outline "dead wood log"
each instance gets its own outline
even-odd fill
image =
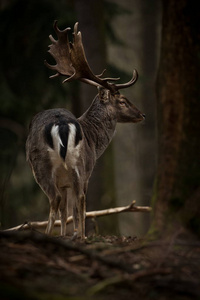
[[[103,210],[96,211],[86,212],[86,218],[94,218],[98,217],[103,216],[120,213],[125,212],[149,212],[151,211],[151,207],[147,206],[135,206],[136,201],[132,201],[132,202],[129,206],[111,208]],[[39,222],[35,221],[36,222],[26,222],[23,224],[19,225],[15,227],[9,228],[3,231],[20,230],[24,230],[32,228],[35,229],[41,229],[46,227],[47,225],[47,221],[43,221]],[[73,216],[71,216],[67,218],[67,224],[71,223],[73,220]],[[59,227],[61,223],[60,220],[56,220],[54,226]]]

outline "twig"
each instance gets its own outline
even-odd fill
[[[103,216],[120,213],[125,212],[149,212],[151,211],[151,207],[147,206],[135,206],[136,201],[133,201],[130,205],[123,207],[110,208],[108,209],[96,211],[86,212],[86,218],[94,218],[98,217]],[[26,230],[31,228],[38,229],[45,228],[47,225],[47,221],[44,221],[40,222],[26,222],[23,224],[5,230],[5,231],[18,230]],[[56,220],[54,225],[55,227],[59,227],[61,223],[60,220]],[[73,217],[71,216],[67,218],[67,224],[71,223],[73,221]]]

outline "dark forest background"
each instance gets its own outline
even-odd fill
[[[0,31],[1,35],[0,76],[0,134],[1,148],[0,152],[1,168],[0,220],[2,229],[28,221],[46,220],[48,213],[48,200],[35,182],[25,158],[25,142],[31,118],[38,112],[47,108],[64,107],[69,109],[78,117],[90,104],[96,93],[96,89],[76,82],[62,85],[61,79],[48,79],[52,72],[44,66],[44,59],[52,61],[47,51],[49,43],[49,34],[53,34],[53,22],[56,18],[60,28],[72,27],[77,20],[82,34],[87,58],[95,74],[99,74],[105,67],[111,77],[120,77],[121,82],[129,81],[133,68],[138,69],[139,79],[135,86],[126,90],[124,95],[146,114],[146,121],[141,124],[119,124],[113,141],[97,164],[89,186],[87,210],[94,210],[127,205],[133,200],[137,200],[137,205],[153,205],[152,222],[146,214],[125,215],[101,218],[99,222],[99,229],[102,234],[144,235],[151,228],[152,232],[170,230],[183,225],[196,233],[200,233],[199,203],[200,193],[200,144],[198,136],[200,131],[199,115],[200,111],[199,86],[199,75],[200,17],[196,4],[185,0],[178,1],[142,0],[83,1],[79,0],[70,1],[36,0],[8,0],[0,2]],[[93,227],[90,223],[89,230]]]

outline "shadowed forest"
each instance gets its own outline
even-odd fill
[[[197,3],[186,0],[152,0],[96,1],[66,0],[0,0],[0,30],[1,34],[0,77],[0,138],[1,142],[0,155],[1,165],[0,230],[0,289],[1,299],[123,299],[133,296],[137,299],[200,299],[200,142],[199,138],[200,126],[199,118],[200,108],[200,77],[199,73],[200,57],[200,14]],[[127,212],[87,219],[86,224],[87,241],[71,240],[72,228],[69,224],[67,236],[61,238],[56,230],[51,237],[44,234],[44,226],[33,227],[30,222],[46,221],[49,213],[48,199],[36,183],[26,159],[25,146],[30,122],[34,115],[45,109],[62,107],[68,109],[77,117],[81,116],[90,105],[97,92],[96,88],[77,81],[62,84],[63,78],[48,79],[53,73],[44,64],[44,60],[55,63],[48,52],[49,35],[56,37],[53,27],[54,20],[58,20],[59,29],[71,27],[78,21],[88,62],[95,74],[100,74],[105,68],[107,77],[120,77],[120,84],[131,80],[133,68],[138,71],[139,77],[134,86],[123,91],[124,95],[146,115],[146,120],[137,124],[119,124],[112,142],[98,161],[90,180],[87,196],[87,212],[127,206],[136,200],[135,207],[152,207],[151,212]],[[21,229],[5,231],[19,224]]]

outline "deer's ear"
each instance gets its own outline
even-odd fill
[[[100,101],[101,101],[105,102],[110,101],[110,91],[102,87],[98,86],[98,92]]]

